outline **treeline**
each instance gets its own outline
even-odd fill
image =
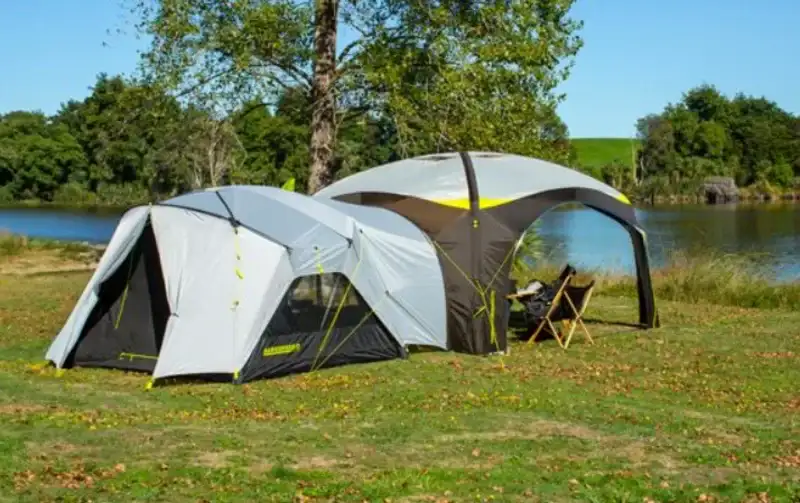
[[[109,204],[124,205],[145,202],[204,187],[232,183],[279,185],[293,176],[303,188],[308,176],[310,110],[307,95],[290,89],[282,95],[274,107],[252,103],[223,118],[147,88],[130,85],[120,77],[101,75],[86,100],[68,102],[54,115],[49,117],[39,112],[17,111],[0,116],[0,202],[33,200],[75,205]],[[388,122],[366,118],[349,125],[341,131],[334,167],[337,177],[393,159],[391,127]]]
[[[595,173],[609,183],[644,198],[651,198],[660,196],[697,194],[702,182],[710,177],[731,177],[739,187],[747,187],[761,194],[791,191],[800,192],[800,117],[783,110],[779,105],[765,98],[738,94],[731,99],[721,94],[714,86],[702,85],[685,92],[680,102],[666,106],[662,113],[649,115],[637,121],[637,135],[641,145],[634,166],[630,162],[618,161],[603,167]]]
[[[127,205],[151,201],[208,186],[237,183],[277,186],[294,177],[302,191],[308,182],[312,113],[308,91],[288,87],[271,107],[259,102],[246,102],[231,113],[220,115],[146,86],[132,84],[117,76],[100,75],[90,95],[82,101],[68,101],[51,117],[38,112],[19,111],[0,116],[0,202],[43,201],[71,205]],[[739,186],[767,192],[800,189],[800,119],[766,99],[739,95],[730,100],[708,85],[687,91],[680,103],[668,105],[663,112],[639,119],[637,126],[641,147],[635,162],[620,160],[599,168],[581,167],[574,151],[570,151],[566,129],[555,117],[546,136],[537,137],[535,155],[574,166],[640,199],[661,195],[696,193],[702,181],[710,176],[731,176]],[[362,114],[355,120],[341,121],[336,140],[332,170],[334,179],[418,152],[411,152],[400,144],[394,121],[386,116]],[[489,124],[485,127],[497,129],[502,125]]]

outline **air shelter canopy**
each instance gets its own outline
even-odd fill
[[[471,353],[486,353],[506,350],[504,309],[496,307],[509,290],[508,278],[516,242],[538,217],[553,207],[569,202],[577,202],[601,212],[624,226],[631,236],[637,267],[640,323],[648,328],[658,325],[651,284],[645,237],[629,200],[619,191],[585,174],[550,162],[516,155],[486,152],[463,152],[427,155],[386,164],[349,176],[319,191],[314,197],[390,209],[414,222],[429,235],[437,249],[447,285],[448,321],[448,342],[451,349]]]
[[[240,382],[346,364],[404,357],[408,345],[424,345],[446,349],[445,298],[443,280],[435,249],[425,235],[412,223],[389,211],[324,200],[267,187],[233,186],[185,194],[152,206],[131,208],[122,218],[98,266],[66,322],[45,355],[59,368],[75,366],[110,367],[150,372],[155,379],[176,376],[220,376]]]

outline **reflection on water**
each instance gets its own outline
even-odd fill
[[[637,215],[647,234],[652,267],[662,267],[673,250],[713,250],[729,253],[749,253],[755,257],[781,280],[800,280],[800,205],[777,205],[674,206],[650,207],[637,210]],[[635,267],[630,239],[626,231],[612,220],[593,210],[586,208],[555,210],[543,215],[537,227],[545,242],[546,260],[559,264],[569,261],[573,264],[613,271],[633,273]]]
[[[758,254],[762,263],[783,280],[800,280],[800,205],[763,205],[678,206],[646,207],[636,212],[647,233],[652,267],[662,266],[673,249],[705,249],[736,253],[744,252]],[[540,218],[537,227],[544,240],[548,260],[560,264],[569,261],[574,265],[620,272],[634,273],[634,260],[629,237],[625,230],[614,221],[593,210],[582,208],[555,209]],[[104,243],[109,240],[120,217],[120,213],[96,213],[51,209],[0,209],[0,230],[37,237]]]

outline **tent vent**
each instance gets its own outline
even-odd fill
[[[450,155],[446,154],[432,154],[434,155],[423,156],[418,158],[418,160],[435,162],[448,160],[454,158],[455,156],[451,154]]]

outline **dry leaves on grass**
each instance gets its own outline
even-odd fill
[[[776,464],[781,467],[796,468],[800,468],[800,450],[797,450],[794,455],[782,456],[776,458]]]
[[[38,473],[28,470],[14,473],[14,480],[15,490],[22,491],[37,481],[47,485],[53,485],[64,488],[70,489],[91,488],[99,480],[112,478],[126,470],[125,464],[118,463],[112,469],[99,469],[87,472],[83,466],[79,464],[71,470],[60,471],[48,465]]]

